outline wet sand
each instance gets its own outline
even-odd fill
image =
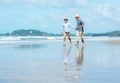
[[[120,45],[120,40],[111,40],[107,41],[107,43],[112,44]]]
[[[31,43],[11,44],[4,44],[0,45],[0,83],[114,83],[119,83],[120,81],[120,51],[119,53],[120,46],[99,41],[87,41],[85,42],[85,46],[83,49],[80,44],[79,46],[75,46],[73,41],[73,45],[71,49],[68,43],[66,47],[64,47],[62,42],[53,42],[55,43],[49,42],[43,42],[37,43],[37,44],[33,42],[31,45]]]

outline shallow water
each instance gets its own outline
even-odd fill
[[[38,43],[31,42],[33,43],[4,44],[0,45],[0,83],[49,83],[81,83],[114,83],[119,83],[120,81],[120,54],[119,49],[120,51],[120,45],[114,45],[105,43],[101,41],[87,41],[85,42],[85,46],[83,49],[79,44],[79,47],[74,45],[74,41],[72,48],[69,48],[69,44],[65,47],[61,44],[63,43],[59,41],[57,42],[36,42]]]

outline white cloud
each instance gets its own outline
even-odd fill
[[[20,3],[24,5],[26,5],[29,6],[27,5],[34,6],[40,6],[53,7],[71,7],[72,6],[73,7],[86,6],[88,2],[87,0],[1,0],[0,2],[3,1],[1,2],[10,3]]]
[[[87,6],[88,2],[87,0],[75,0],[75,5],[78,6]]]
[[[108,5],[98,4],[96,7],[96,12],[104,16],[110,16],[110,9],[109,11],[110,5]]]
[[[72,6],[72,5],[76,7],[77,6],[86,6],[86,5],[88,1],[86,0],[73,0],[75,1],[71,0],[67,1],[69,0],[22,0],[28,3],[42,5],[43,6],[47,6],[60,7],[68,7]]]
[[[96,6],[96,11],[95,9],[96,14],[97,16],[97,14],[101,16],[106,18],[107,19],[112,20],[114,22],[120,22],[120,11],[119,7],[120,9],[120,4],[100,4]]]
[[[48,1],[49,0],[21,0],[21,2],[24,2],[25,4],[38,5],[42,5],[40,6],[47,5]]]
[[[20,23],[26,24],[30,24],[31,22],[35,22],[36,24],[41,23],[41,22],[43,19],[43,17],[41,16],[29,15],[28,15],[20,21],[22,22]]]
[[[11,8],[15,7],[19,9],[21,9],[19,14],[21,14],[22,13],[24,17],[24,14],[27,16],[25,18],[21,19],[21,25],[22,23],[24,24],[39,27],[43,27],[47,28],[49,26],[55,26],[59,25],[61,26],[62,21],[63,23],[63,18],[66,16],[71,19],[70,20],[70,21],[75,22],[74,15],[78,12],[86,23],[84,24],[89,24],[89,26],[95,26],[103,27],[103,25],[109,27],[113,26],[112,25],[113,22],[115,27],[116,26],[120,23],[120,4],[111,3],[107,2],[99,3],[99,1],[95,1],[90,2],[89,0],[1,0],[0,3],[4,1],[4,3],[10,4],[13,3]],[[26,15],[27,14],[28,14],[30,13],[33,15]],[[44,16],[44,20],[43,18],[42,16]],[[24,11],[27,10],[29,11]],[[93,23],[96,22],[95,24]],[[5,11],[7,11],[6,9]],[[12,12],[14,12],[13,10]],[[45,8],[46,7],[48,8]]]

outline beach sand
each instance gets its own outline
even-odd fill
[[[120,45],[120,40],[111,40],[107,41],[107,43],[112,44]]]
[[[80,44],[77,48],[74,41],[71,49],[69,46],[69,42],[66,43],[68,43],[66,47],[64,47],[62,41],[52,42],[46,41],[48,42],[38,42],[37,44],[33,42],[31,43],[9,44],[4,44],[0,45],[0,83],[114,83],[119,83],[120,81],[120,54],[119,49],[120,51],[120,46],[99,41],[85,41],[85,46],[83,49]]]

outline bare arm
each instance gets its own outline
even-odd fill
[[[76,30],[76,28],[74,28],[74,26],[70,23],[69,22],[70,27]]]

